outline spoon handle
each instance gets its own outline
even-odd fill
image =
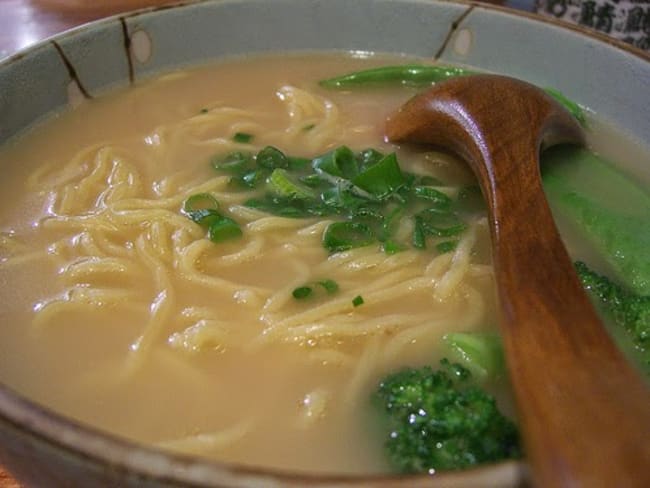
[[[539,179],[525,176],[526,164],[505,165],[503,159],[489,162],[497,185],[508,184],[509,177],[528,182],[507,193],[493,192],[491,229],[495,270],[502,311],[501,324],[509,370],[516,398],[526,400],[518,412],[525,439],[526,453],[539,486],[630,487],[650,487],[650,398],[647,387],[628,364],[603,328],[576,275],[572,271],[572,263],[558,234]],[[493,157],[520,160],[522,154],[510,155],[497,151]],[[534,167],[538,168],[537,153],[527,155]],[[553,427],[548,427],[550,408],[562,415],[552,415]],[[496,169],[509,167],[508,173]]]
[[[507,77],[492,75],[454,78],[436,86],[406,103],[387,123],[387,135],[390,140],[432,144],[451,150],[468,162],[477,177],[488,204],[495,274],[500,299],[501,327],[509,373],[513,386],[525,451],[535,484],[540,487],[631,488],[650,487],[650,390],[620,352],[604,328],[584,292],[558,233],[542,188],[539,166],[539,150],[543,143],[582,142],[582,131],[574,119],[551,98],[533,85]]]

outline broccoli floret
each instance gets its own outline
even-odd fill
[[[623,327],[628,334],[635,348],[639,351],[641,359],[645,366],[650,368],[650,296],[643,296],[634,293],[613,282],[607,277],[590,270],[584,262],[576,262],[575,266],[578,276],[584,287],[606,313],[611,316],[615,323]]]
[[[416,473],[462,469],[478,464],[520,457],[521,453],[516,425],[499,411],[494,398],[480,388],[472,384],[470,371],[443,358],[439,371],[427,366],[416,369],[405,369],[387,376],[380,384],[376,396],[382,410],[386,414],[390,431],[386,444],[389,459],[396,469],[404,473]]]

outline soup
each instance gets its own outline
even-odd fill
[[[213,169],[223,165],[224,155],[272,146],[296,158],[312,158],[344,145],[357,152],[370,147],[387,154],[395,151],[403,171],[435,181],[436,189],[454,200],[475,181],[462,162],[429,150],[393,146],[382,140],[384,118],[415,92],[411,88],[332,92],[319,87],[316,81],[347,71],[404,61],[378,57],[366,59],[332,55],[298,55],[233,60],[212,66],[167,74],[123,91],[88,101],[5,147],[0,156],[5,168],[0,199],[2,233],[0,363],[0,379],[17,391],[72,418],[138,442],[235,463],[313,472],[374,473],[390,471],[383,449],[384,438],[368,402],[381,377],[403,367],[437,363],[445,354],[442,337],[452,332],[495,332],[496,307],[486,215],[480,205],[462,212],[462,231],[431,239],[424,250],[407,245],[386,253],[386,241],[330,253],[323,245],[323,232],[338,216],[287,218],[244,205],[260,191],[233,186],[233,175]],[[205,228],[188,218],[188,201],[197,195],[238,225],[242,235],[236,239],[207,239]],[[507,415],[513,415],[506,383],[489,384]],[[410,219],[397,220],[395,235],[409,235],[414,231]],[[577,258],[591,252],[578,242],[570,245]]]

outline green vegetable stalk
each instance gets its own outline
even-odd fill
[[[455,77],[476,74],[477,72],[459,67],[432,65],[409,64],[405,65],[387,66],[354,72],[319,81],[320,86],[330,89],[346,89],[373,86],[392,86],[397,85],[417,87],[431,85],[444,80]],[[545,88],[546,92],[562,105],[584,126],[587,122],[583,109],[576,103],[569,99],[556,89],[550,88]]]
[[[320,81],[319,84],[326,88],[336,88],[340,89],[368,85],[378,84],[382,85],[391,84],[397,84],[415,86],[420,86],[439,82],[449,78],[476,73],[464,68],[445,66],[434,66],[426,65],[412,64],[410,65],[387,66],[360,71]]]
[[[543,184],[551,206],[555,213],[571,224],[607,262],[616,273],[616,277],[634,292],[643,295],[650,295],[650,195],[634,182],[615,169],[611,163],[584,149],[572,147],[560,146],[545,151],[542,158]]]

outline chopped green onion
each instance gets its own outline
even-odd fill
[[[434,177],[429,175],[425,175],[411,174],[413,178],[412,186],[442,186],[444,182]]]
[[[452,201],[450,197],[444,193],[430,186],[414,186],[413,191],[414,195],[419,198],[425,199],[432,202],[437,208],[444,209],[450,209]]]
[[[380,237],[380,241],[389,241],[396,232],[397,228],[404,213],[404,208],[400,206],[392,210],[384,220]]]
[[[221,214],[214,209],[198,209],[200,210],[188,211],[183,213],[194,222],[204,227],[208,227],[214,222],[221,218]]]
[[[433,207],[420,212],[415,216],[420,218],[421,226],[425,233],[437,237],[449,237],[457,235],[464,231],[467,226],[455,213],[441,212],[438,208]]]
[[[294,289],[292,294],[295,299],[303,299],[313,295],[314,290],[312,285],[308,284]],[[334,280],[328,279],[317,281],[312,284],[317,285],[323,288],[328,294],[332,294],[338,291],[339,287],[337,283]]]
[[[240,227],[235,221],[228,217],[224,216],[217,211],[218,203],[214,196],[208,193],[201,193],[190,196],[184,203],[182,209],[182,213],[195,222],[204,227],[208,227],[208,238],[214,242],[219,242],[228,239],[241,236],[242,232]]]
[[[455,250],[458,244],[458,241],[454,240],[450,241],[445,241],[438,243],[435,247],[437,251],[441,254],[447,253],[452,251]]]
[[[412,239],[412,243],[415,248],[420,249],[426,249],[426,236],[424,228],[421,217],[416,216],[414,220],[414,227]]]
[[[329,225],[325,231],[323,237],[323,245],[332,253],[343,251],[358,247],[362,247],[371,244],[374,239],[373,231],[365,224],[358,222],[336,222]]]
[[[355,220],[370,221],[374,224],[383,224],[385,222],[385,218],[379,209],[374,206],[373,207],[367,206],[370,204],[364,201],[362,205],[361,205],[355,209],[350,211],[351,216],[354,217]]]
[[[311,160],[307,158],[295,157],[288,157],[288,169],[291,171],[299,171],[310,166]]]
[[[215,170],[224,171],[229,173],[240,174],[254,167],[255,160],[252,154],[247,152],[231,152],[224,157],[220,156],[216,156],[211,159],[211,164]]]
[[[232,152],[224,156],[213,157],[211,161],[216,170],[232,173],[231,182],[245,189],[257,189],[266,183],[266,191],[244,202],[245,206],[283,217],[298,218],[337,216],[342,220],[329,225],[323,234],[322,244],[332,253],[380,242],[385,253],[390,254],[402,251],[409,245],[396,235],[401,221],[406,217],[415,218],[411,246],[424,250],[429,235],[437,238],[456,236],[467,227],[458,215],[464,215],[464,204],[473,199],[470,191],[460,192],[458,198],[441,188],[444,184],[431,176],[402,172],[395,153],[386,155],[370,147],[356,153],[346,146],[341,146],[312,159],[288,156],[275,147],[267,146],[254,155],[247,152]],[[217,240],[228,233],[219,229],[229,227],[217,210],[216,200],[212,201],[209,196],[190,201],[190,210],[182,212],[205,227],[215,227],[214,236]],[[455,242],[447,241],[436,246],[437,252],[450,252]],[[430,207],[421,211],[423,201],[427,201]],[[229,230],[234,235],[242,230]],[[318,290],[318,282],[311,285]]]
[[[362,296],[361,295],[357,295],[354,299],[353,297],[352,303],[354,307],[357,307],[363,304],[364,304],[364,300]]]
[[[347,209],[351,210],[359,207],[366,203],[365,200],[352,193],[352,188],[350,184],[340,183],[322,192],[321,199],[325,205],[339,209]]]
[[[312,166],[315,171],[320,174],[324,173],[341,178],[350,179],[357,175],[359,171],[357,160],[353,152],[346,146],[341,146],[333,150],[312,160]]]
[[[266,179],[269,173],[267,169],[259,168],[261,169],[254,169],[247,172],[238,177],[234,177],[231,181],[235,182],[242,186],[250,188],[254,188],[266,181]]]
[[[234,142],[238,143],[247,144],[251,142],[254,136],[251,134],[242,132],[238,132],[234,134],[233,138],[232,138]]]
[[[339,285],[333,280],[329,279],[325,279],[325,280],[318,281],[317,283],[325,289],[328,294],[332,294],[338,291],[339,287]]]
[[[311,130],[317,125],[313,123],[311,124],[306,125],[301,129],[306,132]]]
[[[218,202],[214,196],[208,193],[201,193],[190,196],[186,199],[184,203],[182,208],[184,212],[190,212],[203,209],[218,209],[219,205]]]
[[[384,242],[382,248],[385,253],[386,254],[390,255],[395,254],[404,250],[406,248],[400,244],[394,241],[390,240]]]
[[[202,108],[200,111],[201,114],[205,114],[209,112],[210,111],[206,108]]]
[[[219,205],[217,200],[210,193],[200,193],[188,197],[183,204],[181,212],[196,223],[207,227],[220,217],[220,215],[217,211]]]
[[[222,217],[211,224],[208,230],[208,238],[213,242],[220,242],[242,236],[242,231],[239,225],[229,217],[221,216]]]
[[[271,195],[266,195],[262,198],[253,198],[244,202],[244,206],[256,209],[280,216],[292,218],[309,218],[309,217],[330,215],[333,211],[324,205],[317,201],[304,200],[288,198]]]
[[[357,158],[362,168],[364,169],[377,163],[382,160],[385,156],[384,154],[372,148],[368,148],[360,152]]]
[[[277,168],[272,172],[267,181],[268,188],[273,193],[283,197],[301,199],[315,199],[316,195],[310,188],[296,181],[290,173],[286,170],[281,168]]]
[[[312,288],[308,286],[302,286],[294,289],[292,293],[293,297],[298,300],[307,298],[308,297],[312,294]]]
[[[285,154],[273,146],[268,146],[259,151],[256,158],[257,165],[264,168],[271,169],[282,168],[286,169],[289,165],[289,160]]]
[[[327,180],[320,175],[314,173],[301,177],[300,181],[306,185],[313,188],[321,186],[327,183]]]
[[[397,160],[396,155],[393,153],[386,156],[380,161],[364,170],[364,171],[351,180],[357,186],[378,198],[382,199],[386,197],[397,190],[405,184],[406,180],[399,167]]]

